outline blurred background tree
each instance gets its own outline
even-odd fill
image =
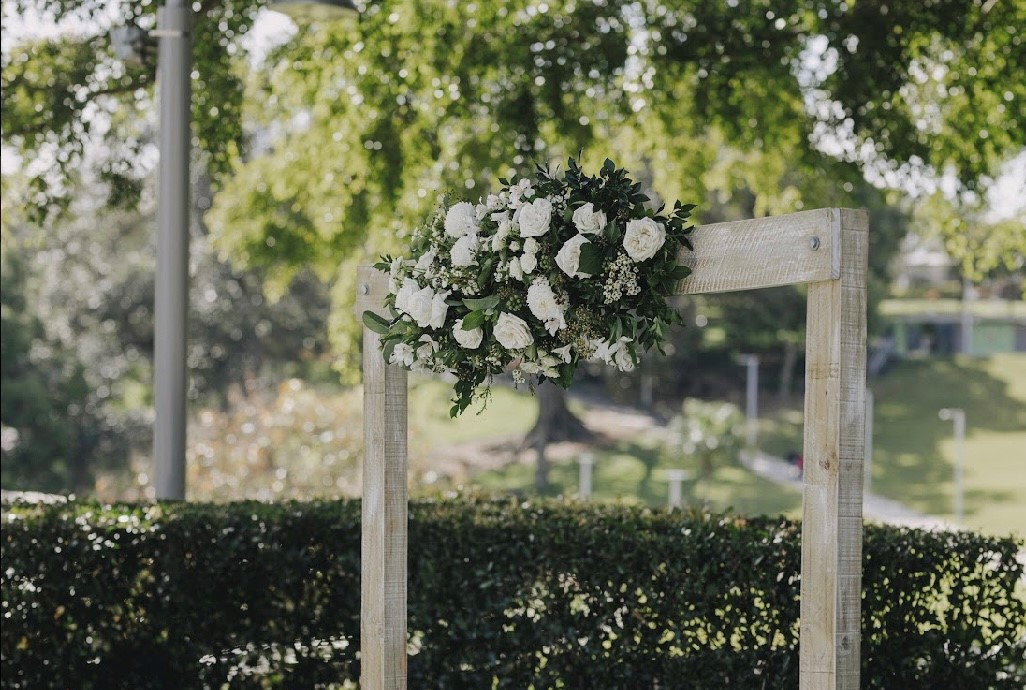
[[[993,270],[1017,270],[1005,260],[1021,248],[1021,223],[1011,222],[998,234],[978,214],[1002,165],[1026,148],[1026,86],[1016,66],[1026,64],[1024,3],[951,0],[841,3],[828,0],[609,3],[406,0],[365,4],[355,24],[309,24],[268,50],[251,36],[264,2],[228,0],[195,4],[193,100],[197,260],[190,364],[194,366],[194,393],[226,391],[266,368],[267,362],[319,361],[325,317],[337,361],[348,372],[358,363],[357,320],[350,318],[356,266],[398,247],[443,191],[477,198],[497,179],[582,151],[586,166],[609,156],[646,178],[660,198],[699,202],[702,222],[775,214],[822,206],[867,206],[873,211],[871,292],[881,295],[887,266],[916,199],[942,199],[913,210],[947,241],[971,279]],[[75,221],[106,232],[127,223],[138,233],[149,224],[147,183],[156,161],[153,88],[156,62],[126,63],[115,57],[108,35],[113,23],[155,28],[156,4],[114,0],[19,0],[2,4],[2,134],[5,156],[4,209],[21,208],[21,223],[46,230],[63,272],[81,257],[66,250],[74,240],[53,230]],[[776,351],[781,392],[796,376],[803,326],[798,292],[786,290],[681,305],[709,322],[699,338],[685,328],[675,350],[686,372],[706,371],[707,382],[681,381],[673,395],[741,375],[730,356],[739,351]],[[121,240],[95,244],[110,265],[93,273],[103,312],[78,299],[61,301],[95,321],[110,350],[138,353],[131,365],[106,369],[113,379],[145,380],[152,284],[146,250],[133,260],[115,259]],[[33,21],[65,29],[24,39],[15,31]],[[94,202],[87,214],[76,213],[72,201],[86,195]],[[51,333],[59,320],[45,314],[39,320]],[[324,286],[331,290],[330,312],[325,316]],[[88,382],[92,395],[111,383]],[[283,299],[270,316],[267,299]]]

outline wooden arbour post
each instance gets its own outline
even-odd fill
[[[865,440],[866,274],[868,250],[868,214],[863,210],[829,208],[758,219],[701,226],[693,234],[694,252],[683,251],[679,261],[695,269],[678,287],[677,293],[691,295],[757,289],[793,284],[808,284],[801,584],[799,690],[850,690],[859,688],[861,598],[863,449]],[[364,328],[365,447],[363,509],[361,640],[361,687],[365,690],[406,689],[406,371],[383,363],[376,334]],[[387,276],[365,266],[358,276],[357,311],[381,309],[387,290]]]

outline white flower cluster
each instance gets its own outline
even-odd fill
[[[601,177],[587,178],[573,160],[563,180],[541,172],[537,180],[521,179],[474,204],[462,201],[446,207],[414,235],[410,257],[389,258],[376,265],[390,275],[389,319],[365,313],[364,323],[380,333],[388,362],[416,370],[453,373],[457,378],[454,415],[464,410],[480,386],[502,371],[512,372],[515,382],[534,377],[569,385],[579,360],[596,357],[625,372],[635,368],[639,351],[663,342],[662,324],[673,322],[673,313],[665,303],[667,288],[687,272],[676,264],[677,251],[688,243],[683,221],[691,207],[677,207],[669,219],[637,205],[637,186],[607,162]]]

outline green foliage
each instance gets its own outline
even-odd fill
[[[95,457],[107,463],[125,462],[131,435],[127,427],[132,421],[105,406],[88,379],[85,363],[73,345],[48,337],[29,286],[30,260],[25,249],[5,232],[3,239],[2,278],[0,282],[0,306],[3,321],[0,327],[0,379],[4,388],[0,401],[0,415],[4,436],[0,477],[5,488],[29,488],[45,491],[82,491],[88,488],[94,468],[89,461]]]
[[[374,268],[389,274],[391,289],[383,300],[390,319],[364,311],[363,325],[382,335],[381,343],[385,360],[415,370],[453,373],[456,377],[451,415],[458,416],[478,397],[486,398],[494,377],[511,370],[515,382],[542,385],[547,379],[567,389],[572,383],[579,363],[596,356],[626,372],[634,368],[639,356],[651,350],[664,351],[668,326],[681,323],[680,315],[668,301],[679,281],[691,273],[676,260],[682,248],[691,249],[689,215],[694,206],[676,202],[671,210],[645,206],[650,200],[627,172],[606,158],[598,175],[587,175],[571,157],[564,175],[539,167],[533,179],[501,180],[502,189],[477,203],[448,201],[414,232],[409,254],[394,259],[386,254]],[[500,335],[506,318],[519,324],[522,342],[514,346]],[[649,223],[645,245],[631,239],[635,223]],[[460,331],[476,331],[473,346],[459,340]],[[581,227],[578,212],[586,213],[594,227]],[[582,242],[572,260],[564,256],[576,241]],[[535,228],[525,220],[530,212],[539,213]],[[540,312],[534,299],[545,302]]]
[[[81,169],[88,166],[107,186],[108,202],[120,208],[135,208],[140,200],[143,179],[150,172],[141,161],[154,142],[149,113],[153,111],[156,76],[156,51],[151,45],[139,63],[116,59],[110,36],[111,16],[118,25],[135,24],[147,31],[156,29],[158,3],[132,0],[24,0],[3,5],[5,31],[2,58],[2,141],[33,161],[29,192],[20,200],[34,221],[49,221],[69,207]],[[193,50],[193,85],[192,120],[200,161],[206,173],[217,182],[228,169],[233,156],[243,148],[241,113],[243,86],[240,58],[245,55],[239,40],[251,27],[260,0],[235,0],[197,4],[192,28]],[[11,23],[26,14],[62,22],[76,28],[53,37],[25,40],[7,32]],[[90,144],[100,143],[100,151],[88,156]]]
[[[797,685],[800,526],[784,519],[657,513],[627,507],[473,500],[413,503],[410,514],[409,673],[411,687],[774,688]],[[360,507],[356,502],[129,506],[66,505],[10,508],[2,522],[4,687],[265,688],[335,687],[358,679]],[[867,526],[864,548],[862,674],[863,688],[1021,688],[1026,676],[1021,660],[1026,644],[1026,603],[1014,592],[1025,567],[1015,559],[1021,543],[960,532],[937,532]]]
[[[742,445],[741,427],[743,418],[736,405],[726,402],[715,402],[705,401],[695,398],[688,398],[683,401],[681,417],[674,422],[680,434],[670,449],[670,453],[679,452],[687,457],[692,458],[703,478],[708,479],[712,473],[715,457],[730,463],[736,462]]]

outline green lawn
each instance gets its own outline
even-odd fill
[[[500,386],[493,386],[491,398],[483,410],[481,403],[476,403],[457,418],[450,418],[452,386],[442,381],[411,375],[409,386],[409,420],[412,442],[432,446],[473,441],[526,433],[535,420],[537,407],[529,392],[523,387],[519,391]]]
[[[964,408],[968,420],[965,450],[965,527],[995,534],[1026,534],[1026,354],[1005,354],[982,358],[961,357],[909,360],[870,384],[875,398],[872,490],[921,512],[953,519],[954,485],[954,445],[952,423],[937,418],[940,407]],[[762,445],[770,452],[781,454],[800,445],[802,415],[798,408],[784,406],[768,412],[760,430]]]
[[[965,527],[994,534],[1026,533],[1026,354],[1008,354],[982,358],[936,358],[904,362],[871,385],[875,395],[873,491],[923,513],[953,519],[953,472],[954,450],[952,424],[937,418],[941,407],[962,407],[967,413],[965,484]],[[449,387],[439,382],[419,381],[411,384],[411,442],[434,445],[523,434],[533,422],[536,406],[529,394],[496,387],[493,400],[481,416],[470,410],[457,420],[447,419]],[[664,506],[668,487],[659,470],[671,467],[690,469],[685,461],[668,457],[654,439],[641,438],[597,450],[592,495],[598,500],[618,500]],[[717,509],[731,507],[741,513],[800,513],[800,493],[768,482],[735,465],[718,466],[708,487],[684,482],[684,501],[693,504],[705,502]],[[775,408],[764,399],[759,441],[765,450],[781,456],[801,446],[802,423],[801,400]],[[533,490],[533,463],[519,463],[471,476],[470,485],[501,492]],[[575,461],[554,462],[550,475],[552,493],[573,496],[578,492],[578,468]]]
[[[593,453],[595,462],[592,480],[592,495],[594,500],[611,500],[662,507],[667,504],[668,484],[661,471],[671,468],[684,468],[697,477],[696,467],[685,459],[670,457],[656,440],[643,437],[629,442],[621,442],[607,448],[594,448]],[[738,465],[725,464],[716,467],[709,483],[686,480],[682,486],[682,499],[689,506],[707,505],[715,510],[731,509],[744,514],[799,514],[801,502],[799,493],[760,478]],[[534,490],[534,462],[513,464],[499,470],[480,473],[474,477],[473,484],[491,491],[518,491],[530,493]],[[579,488],[579,469],[576,460],[553,462],[549,475],[550,485],[549,495],[577,496]]]

